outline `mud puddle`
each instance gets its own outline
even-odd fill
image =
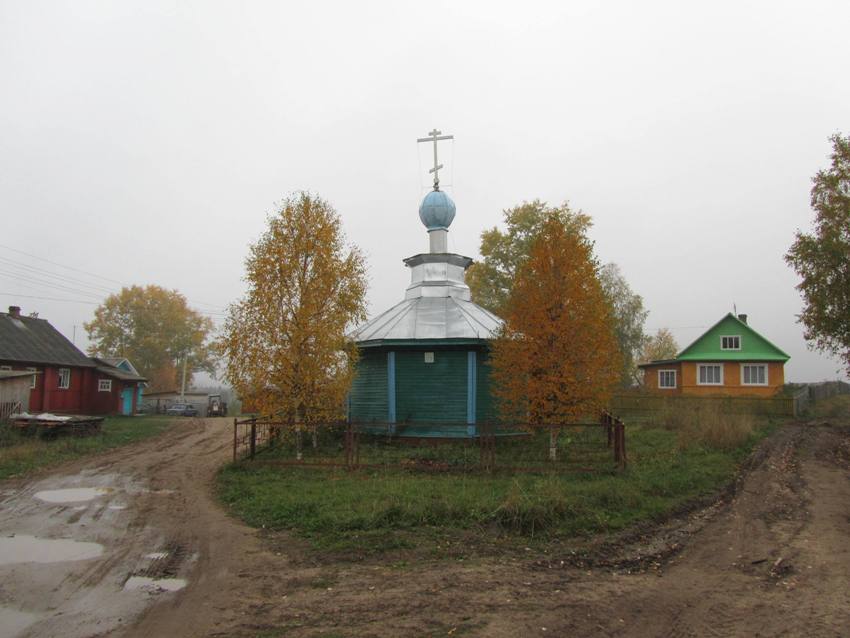
[[[156,593],[161,591],[172,592],[182,589],[187,585],[187,580],[178,578],[164,578],[158,579],[142,576],[131,576],[126,582],[124,586],[124,591],[141,590]]]
[[[104,495],[108,494],[113,490],[106,488],[67,488],[65,489],[47,490],[36,492],[34,498],[48,503],[55,504],[75,503],[80,502],[89,501]]]
[[[4,565],[20,563],[56,563],[60,562],[86,560],[101,556],[104,550],[103,546],[97,543],[89,542],[82,542],[69,539],[48,539],[27,535],[16,535],[8,537],[0,537],[0,565]]]
[[[37,621],[41,617],[38,615],[4,607],[0,607],[0,638],[12,638]]]

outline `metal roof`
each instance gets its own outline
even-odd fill
[[[728,313],[704,333],[677,355],[676,360],[683,361],[714,360],[719,361],[778,361],[785,362],[789,360],[790,356],[757,332],[750,326],[732,313]],[[721,336],[741,336],[740,350],[721,350]]]
[[[406,299],[358,328],[352,336],[356,342],[383,340],[478,339],[493,339],[502,324],[501,319],[471,301],[450,297],[422,297]]]
[[[60,333],[46,320],[24,316],[16,317],[6,313],[0,313],[0,361],[18,361],[24,363],[35,363],[92,367],[96,364]]]

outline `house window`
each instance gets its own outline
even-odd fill
[[[738,334],[733,336],[721,336],[721,350],[741,350],[741,338]]]
[[[435,359],[435,355],[434,352],[425,352],[424,355],[424,362],[427,363],[434,363]]]
[[[763,386],[768,384],[767,364],[742,364],[741,369],[741,385],[759,385]]]
[[[698,385],[723,385],[723,366],[720,364],[698,364]]]
[[[30,384],[30,389],[34,389],[36,388],[37,380],[37,376],[36,374],[32,374]],[[27,371],[35,373],[37,369],[33,367],[29,367],[28,366]]]
[[[71,373],[70,369],[66,368],[59,368],[58,371],[58,389],[68,389],[70,386],[70,379]]]
[[[1,367],[0,365],[0,370],[7,371],[11,371],[12,369],[12,367],[8,365],[2,365]]]
[[[676,370],[658,370],[658,387],[661,388],[672,389],[676,388]]]
[[[100,379],[98,385],[98,392],[112,392],[112,379]]]

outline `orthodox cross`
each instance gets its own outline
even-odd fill
[[[418,143],[425,142],[433,142],[434,160],[434,167],[428,171],[434,174],[434,190],[439,191],[439,180],[438,171],[443,168],[443,165],[438,163],[437,146],[438,141],[453,139],[453,135],[447,135],[443,136],[439,130],[435,129],[428,133],[428,137],[416,139]]]

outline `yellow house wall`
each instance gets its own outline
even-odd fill
[[[656,366],[651,366],[643,368],[644,374],[644,387],[649,390],[664,395],[678,395],[682,393],[681,376],[682,376],[681,363],[676,363],[672,364],[660,364]],[[658,383],[658,374],[659,370],[675,370],[677,379],[677,388],[659,388]]]
[[[746,386],[741,384],[741,362],[704,362],[705,363],[718,363],[723,366],[723,386],[697,384],[697,365],[702,362],[694,362],[686,361],[681,363],[680,384],[681,394],[693,396],[756,396],[769,397],[775,395],[784,384],[784,364],[780,362],[767,362],[768,386]]]

